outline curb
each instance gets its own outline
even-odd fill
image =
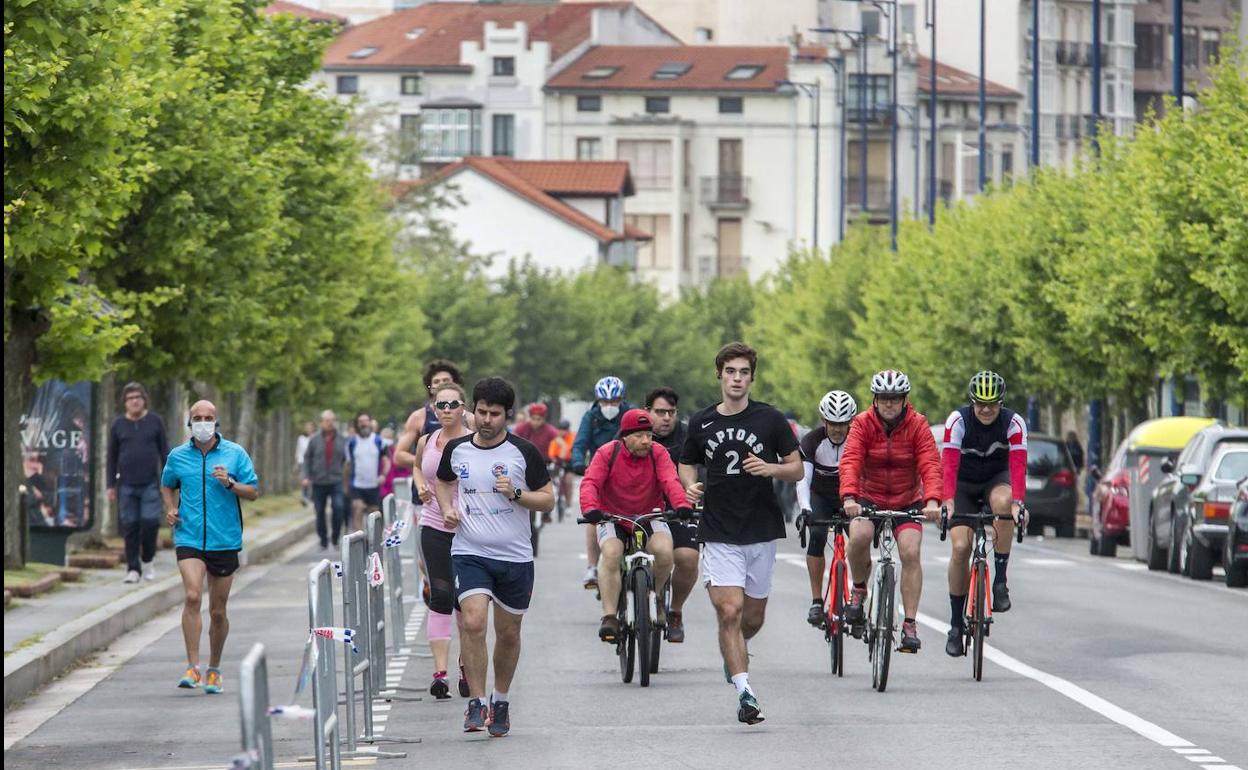
[[[4,711],[12,706],[74,666],[78,661],[107,646],[114,640],[182,601],[183,593],[180,576],[172,575],[145,588],[108,603],[46,635],[40,642],[6,657],[4,661]],[[272,558],[289,546],[291,539],[300,539],[314,532],[315,524],[311,517],[299,517],[289,525],[270,533],[261,540],[249,545],[240,555],[240,566],[256,564]]]

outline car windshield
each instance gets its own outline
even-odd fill
[[[1221,481],[1233,481],[1237,482],[1248,476],[1248,451],[1233,451],[1224,453],[1214,470],[1213,479]]]
[[[1034,438],[1028,440],[1028,460],[1027,473],[1038,476],[1045,476],[1056,470],[1070,467],[1070,463],[1064,446],[1054,441]]]

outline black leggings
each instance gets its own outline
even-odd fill
[[[841,507],[836,500],[812,492],[811,497],[812,512],[811,517],[813,521],[827,521],[832,516],[840,513]],[[808,532],[807,556],[823,558],[827,544],[829,527],[825,525],[810,525]]]
[[[454,581],[451,558],[451,547],[454,535],[429,526],[421,526],[420,531],[421,551],[430,585],[430,598],[429,607],[432,611],[443,614],[451,614],[455,608]]]

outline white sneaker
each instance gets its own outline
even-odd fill
[[[587,569],[583,578],[583,584],[586,589],[596,588],[598,583],[598,570],[596,566],[589,566]]]
[[[140,582],[140,573],[137,571],[132,570],[128,571],[124,580],[122,581],[125,583],[131,584]]]
[[[153,563],[151,562],[144,562],[142,565],[142,579],[149,581],[154,581],[156,576]]]

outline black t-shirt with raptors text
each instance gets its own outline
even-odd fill
[[[686,465],[703,465],[706,470],[705,492],[700,534],[703,541],[743,545],[783,539],[785,535],[784,521],[771,478],[752,476],[741,466],[750,453],[769,463],[777,463],[798,448],[798,442],[786,418],[777,410],[766,403],[751,401],[741,413],[728,416],[718,413],[716,404],[695,413],[688,422],[688,434],[679,461]]]

